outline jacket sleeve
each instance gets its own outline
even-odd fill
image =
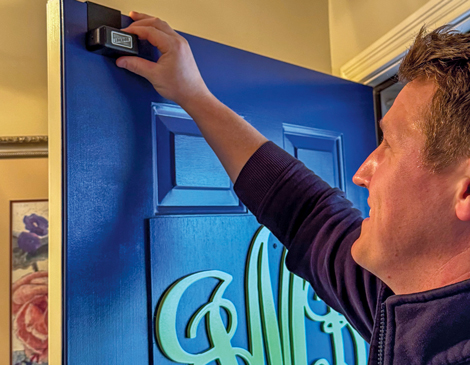
[[[343,192],[330,186],[297,160],[271,142],[267,142],[251,157],[242,170],[235,184],[235,190],[242,201],[257,218],[259,222],[267,227],[288,249],[286,264],[289,270],[310,282],[315,291],[330,307],[343,314],[366,340],[370,342],[379,293],[384,284],[376,277],[355,263],[351,255],[351,247],[360,234],[362,219],[360,211],[352,207],[352,203],[345,198]]]

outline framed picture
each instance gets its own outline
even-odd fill
[[[11,301],[11,365],[34,365],[39,364],[43,365],[48,363],[48,233],[49,227],[48,220],[48,200],[32,200],[28,201],[10,201],[11,227],[10,231],[11,251],[11,291],[10,295]]]
[[[23,158],[46,157],[48,156],[48,136],[44,136],[22,136],[0,137],[0,158]]]

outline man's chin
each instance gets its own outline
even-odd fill
[[[351,248],[351,254],[353,259],[356,263],[360,265],[361,257],[362,256],[360,251],[362,250],[360,249],[361,243],[361,237],[359,237],[353,244]]]
[[[384,262],[380,262],[381,255],[377,253],[377,251],[373,249],[371,242],[363,236],[361,235],[353,244],[351,248],[351,254],[354,261],[360,266],[364,269],[376,276],[380,278],[380,274],[381,274],[383,270],[381,266]]]
[[[371,259],[370,255],[371,251],[367,241],[361,235],[353,244],[351,248],[351,254],[353,259],[357,264],[365,269],[370,271],[369,267]]]

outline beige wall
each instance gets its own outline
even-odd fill
[[[158,16],[169,22],[171,26],[178,30],[232,46],[288,62],[324,72],[330,72],[330,49],[328,19],[328,0],[203,0],[199,1],[187,0],[162,0],[153,2],[146,0],[103,0],[99,3],[119,9],[124,13],[134,10]]]
[[[9,364],[10,354],[10,301],[9,296],[4,293],[9,293],[10,283],[10,226],[10,200],[25,200],[48,199],[47,158],[39,158],[37,159],[0,159],[0,171],[1,175],[0,194],[0,294],[0,335],[0,364]]]
[[[329,22],[331,46],[331,52],[332,74],[339,76],[339,68],[389,31],[426,3],[429,1],[427,0],[329,0]]]
[[[0,0],[0,12],[5,15],[0,25],[0,32],[3,36],[3,44],[0,50],[0,107],[1,115],[0,136],[27,135],[47,135],[47,91],[46,68],[46,35],[45,24],[46,20],[45,5],[45,0]]]

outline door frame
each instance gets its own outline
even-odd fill
[[[63,272],[62,268],[63,260],[62,246],[63,238],[62,229],[65,218],[62,211],[63,189],[63,152],[62,139],[63,133],[62,116],[63,112],[62,87],[62,52],[61,30],[63,25],[61,4],[61,0],[48,0],[47,5],[47,45],[48,79],[48,133],[49,137],[48,146],[49,156],[48,160],[49,168],[49,252],[49,291],[48,295],[49,313],[55,313],[48,316],[48,360],[50,365],[60,365],[64,363],[62,342],[63,336],[63,303],[62,299],[63,285]]]

